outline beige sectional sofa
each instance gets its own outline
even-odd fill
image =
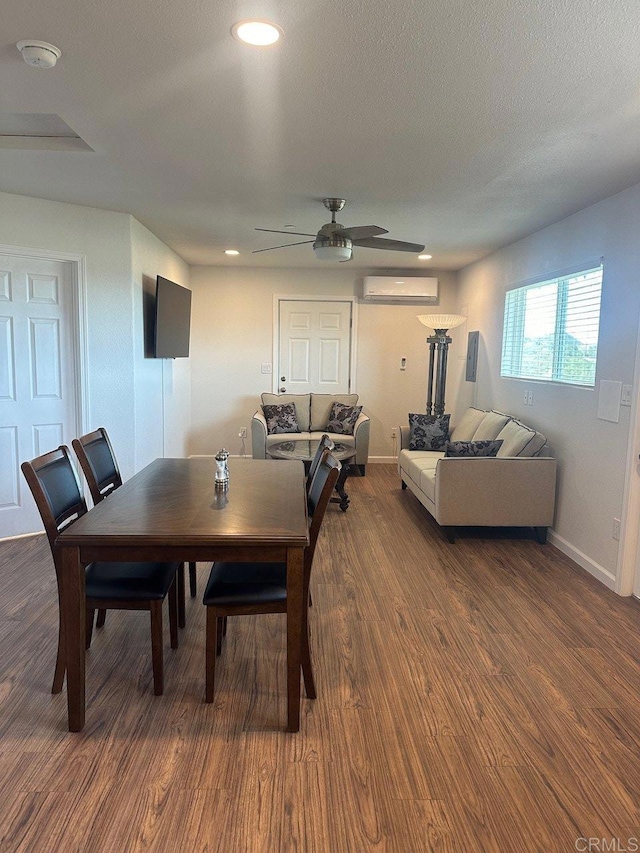
[[[358,403],[358,394],[337,395],[312,393],[299,395],[263,393],[261,397],[262,406],[289,403],[295,403],[298,422],[301,431],[297,433],[268,434],[266,420],[261,408],[256,411],[251,420],[252,444],[252,454],[254,459],[266,459],[269,446],[289,440],[302,439],[320,439],[325,432],[336,442],[356,447],[355,463],[358,467],[361,475],[365,475],[369,449],[370,418],[362,412],[355,423],[353,435],[334,434],[326,431],[326,427],[333,402],[338,402],[355,407]]]
[[[533,527],[540,542],[546,541],[547,528],[552,525],[554,516],[556,475],[556,460],[552,458],[544,436],[506,414],[470,408],[451,432],[450,441],[467,441],[500,438],[503,442],[496,457],[446,458],[443,451],[409,450],[409,426],[401,426],[401,447],[398,464],[403,489],[409,488],[443,528],[451,542],[455,541],[456,527],[466,526],[513,527]]]

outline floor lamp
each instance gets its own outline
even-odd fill
[[[426,409],[427,414],[443,415],[445,407],[445,392],[448,348],[452,340],[447,334],[448,330],[459,326],[466,320],[466,316],[451,314],[428,314],[418,316],[419,321],[424,325],[434,330],[435,334],[426,339],[429,346],[429,364]]]

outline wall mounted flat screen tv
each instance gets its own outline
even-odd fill
[[[155,341],[154,354],[156,358],[176,358],[189,356],[191,305],[192,292],[188,289],[157,275],[156,300]]]

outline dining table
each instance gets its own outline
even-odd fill
[[[216,561],[243,562],[286,562],[287,568],[287,730],[293,732],[300,730],[301,655],[304,607],[303,594],[303,556],[309,539],[304,469],[302,461],[255,460],[242,457],[229,458],[229,483],[226,489],[215,488],[216,461],[213,457],[157,458],[61,533],[55,543],[61,554],[60,606],[65,645],[69,731],[81,731],[85,724],[85,565],[95,561],[151,561],[174,562]]]

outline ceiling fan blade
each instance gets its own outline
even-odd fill
[[[289,234],[295,236],[302,236],[315,237],[315,234],[310,234],[302,232],[297,232],[278,230],[269,229],[263,228],[255,228],[254,230],[266,232],[273,233]]]
[[[388,230],[372,225],[370,226],[362,226],[348,227],[335,230],[333,233],[351,240],[353,241],[388,233]]]
[[[301,241],[296,243],[280,245],[281,246],[269,247],[264,249],[256,250],[252,251],[252,253],[257,253],[293,246],[307,244],[315,242],[315,240],[309,240],[307,241]]]
[[[425,247],[423,244],[418,244],[390,239],[372,237],[355,240],[353,241],[354,245],[376,249],[391,250],[418,253],[423,251]]]

